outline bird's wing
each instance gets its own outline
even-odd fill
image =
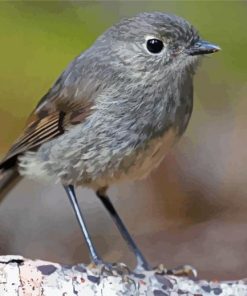
[[[42,144],[52,139],[57,137],[73,126],[84,121],[91,112],[92,102],[83,98],[76,100],[66,97],[60,97],[52,93],[52,89],[45,97],[43,97],[29,118],[26,127],[21,135],[12,146],[6,156],[0,164],[0,166],[8,161],[25,152],[32,149],[37,149]]]

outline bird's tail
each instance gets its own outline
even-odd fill
[[[16,163],[15,161],[10,164],[10,163],[8,160],[7,162],[3,161],[4,162],[0,162],[0,202],[1,202],[10,190],[20,181],[21,177],[18,172],[17,169]]]

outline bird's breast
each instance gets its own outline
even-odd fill
[[[150,172],[158,166],[164,157],[167,153],[172,147],[178,139],[178,132],[176,128],[170,128],[161,136],[153,139],[148,142],[143,148],[136,151],[135,161],[130,165],[128,172],[128,176],[133,179],[138,179],[146,177]]]

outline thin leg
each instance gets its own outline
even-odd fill
[[[149,270],[151,269],[148,263],[139,249],[129,233],[118,214],[115,209],[109,198],[103,190],[101,191],[97,191],[96,193],[99,198],[103,204],[110,214],[121,234],[127,243],[129,247],[134,253],[136,257],[137,263],[137,268],[140,267],[145,268],[143,269]]]
[[[103,262],[102,261],[100,257],[98,255],[95,249],[88,231],[78,203],[73,185],[67,185],[69,186],[64,186],[64,188],[68,196],[72,206],[78,222],[85,240],[89,251],[90,252],[90,256],[92,260],[95,264],[99,264]]]

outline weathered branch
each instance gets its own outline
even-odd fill
[[[135,273],[129,271],[127,267],[123,264],[117,264],[114,268],[87,266],[80,264],[74,266],[70,266],[38,260],[33,261],[19,256],[0,256],[0,295],[3,296],[66,296],[90,296],[99,295],[104,296],[125,295],[129,296],[142,295],[153,295],[157,296],[168,295],[174,296],[179,295],[207,295],[242,296],[247,295],[247,280],[242,280],[230,282],[210,282],[203,280],[194,280],[184,277],[171,276],[166,275],[162,269]]]

